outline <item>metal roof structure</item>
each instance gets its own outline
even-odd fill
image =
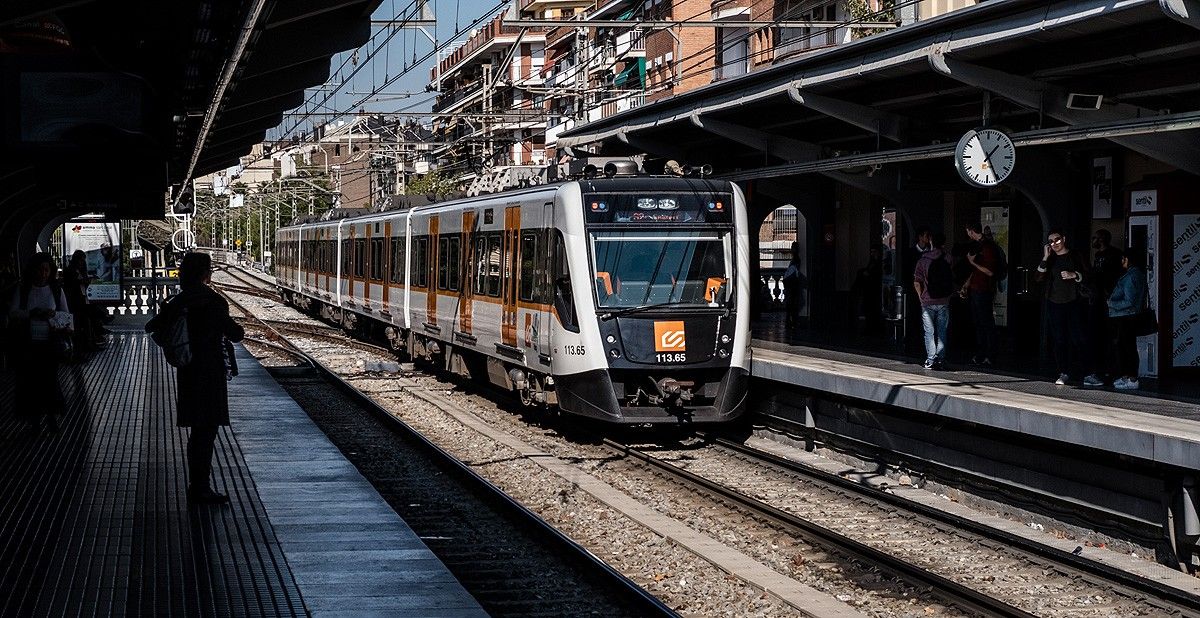
[[[38,234],[51,222],[84,212],[102,212],[113,218],[162,218],[168,187],[179,187],[191,178],[232,165],[284,118],[283,113],[304,103],[304,89],[324,83],[329,76],[331,55],[364,44],[371,34],[370,15],[381,0],[246,0],[235,2],[192,0],[118,2],[114,0],[19,0],[0,4],[0,133],[0,240],[19,239],[20,251],[29,251],[28,234]]]

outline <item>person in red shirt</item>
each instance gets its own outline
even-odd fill
[[[973,243],[966,256],[971,270],[961,293],[967,300],[976,334],[976,352],[972,359],[973,364],[991,365],[996,353],[996,328],[993,308],[996,290],[995,278],[999,260],[995,243],[984,236],[981,225],[977,223],[970,223],[965,226],[967,234]]]

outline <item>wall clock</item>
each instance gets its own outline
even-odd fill
[[[990,187],[998,185],[1010,175],[1015,165],[1015,147],[1007,134],[997,129],[976,129],[968,131],[958,142],[954,156],[956,169],[965,182],[980,187]]]

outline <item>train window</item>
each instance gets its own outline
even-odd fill
[[[520,278],[519,299],[526,301],[534,301],[538,266],[537,257],[537,234],[533,232],[527,232],[522,235],[520,249]]]
[[[342,277],[350,277],[352,260],[352,241],[348,239],[342,241],[341,252],[341,263],[340,268]]]
[[[384,248],[385,239],[381,238],[373,238],[371,241],[370,264],[371,280],[383,281],[384,276],[385,257]]]
[[[553,303],[556,315],[565,329],[574,332],[580,332],[576,314],[564,240],[561,232],[556,231],[554,239],[554,249],[551,258],[554,276],[553,293]]]
[[[449,289],[449,244],[450,238],[446,236],[440,236],[438,240],[438,278],[437,276],[438,289],[445,290]]]
[[[366,258],[367,248],[365,239],[355,239],[353,247],[353,267],[355,276],[361,278],[366,276]]]
[[[413,285],[417,287],[428,287],[428,249],[429,237],[419,237],[414,239],[412,256],[413,258],[412,268],[413,276]]]
[[[448,276],[448,290],[455,291],[459,290],[461,276],[460,271],[460,258],[461,244],[459,235],[455,235],[448,238],[448,262],[447,266]]]
[[[487,245],[487,237],[484,235],[475,235],[475,241],[474,260],[475,258],[474,270],[475,274],[474,293],[478,295],[486,294],[487,266],[486,268]]]
[[[551,302],[553,283],[553,272],[550,261],[551,229],[540,229],[537,261],[539,278],[535,292],[535,298],[538,303],[547,304]]]
[[[489,296],[499,297],[501,289],[502,255],[501,238],[501,234],[490,234],[488,237],[488,246],[486,264],[488,276],[488,288],[487,292]]]
[[[391,262],[390,281],[393,283],[403,283],[404,277],[405,255],[404,250],[405,240],[401,237],[395,237],[390,239],[391,245]]]

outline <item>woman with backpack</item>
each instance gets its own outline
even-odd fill
[[[55,267],[49,253],[37,253],[30,260],[20,284],[14,292],[10,305],[9,326],[11,364],[15,374],[15,402],[17,415],[25,419],[31,431],[40,430],[43,420],[51,431],[58,431],[57,415],[65,413],[65,401],[58,377],[59,366],[70,331],[67,324],[60,319],[68,310],[67,298],[55,278]]]
[[[187,320],[181,327],[186,334],[182,344],[187,347],[188,355],[172,357],[181,365],[177,367],[177,426],[191,428],[187,447],[189,481],[188,502],[218,504],[228,502],[228,497],[213,490],[209,482],[216,437],[220,426],[229,426],[226,343],[241,341],[245,330],[230,317],[227,301],[208,286],[212,272],[210,255],[202,253],[189,253],[183,257],[180,268],[180,293],[168,300],[158,315],[147,323],[146,330],[156,335],[156,341],[163,341],[162,334],[175,332],[177,320]]]

